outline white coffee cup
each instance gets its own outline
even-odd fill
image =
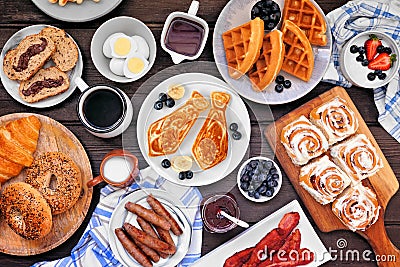
[[[196,16],[199,6],[199,2],[193,0],[187,13],[183,12],[176,11],[171,13],[167,18],[164,25],[161,35],[161,46],[164,50],[170,54],[172,59],[175,64],[179,64],[181,62],[186,59],[191,60],[197,59],[201,54],[204,49],[207,39],[209,31],[209,27],[206,21],[200,17]],[[200,25],[204,29],[204,33],[203,38],[198,51],[195,55],[189,56],[182,54],[176,52],[168,48],[165,43],[166,37],[170,26],[172,21],[177,18],[182,18]]]
[[[105,138],[111,138],[122,134],[129,126],[132,120],[133,114],[133,109],[132,104],[128,96],[121,89],[107,85],[96,85],[90,86],[85,83],[81,78],[77,78],[75,81],[82,93],[78,101],[77,109],[78,117],[88,132],[98,137]]]

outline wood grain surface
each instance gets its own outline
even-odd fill
[[[37,116],[41,123],[40,133],[37,148],[34,154],[34,158],[45,152],[62,152],[69,156],[77,165],[81,171],[82,185],[83,185],[80,196],[77,202],[72,208],[61,214],[53,216],[53,225],[49,234],[42,238],[35,240],[28,240],[21,237],[14,232],[7,224],[4,220],[0,220],[0,251],[8,254],[25,256],[39,254],[51,250],[64,242],[79,228],[85,217],[88,211],[92,198],[93,189],[86,186],[86,182],[92,178],[92,172],[90,163],[84,148],[76,137],[66,127],[54,120],[48,117],[36,114],[26,113],[15,113],[0,117],[0,126],[10,121],[33,115]],[[2,188],[3,190],[8,184],[26,180],[25,168],[19,175],[6,182]]]

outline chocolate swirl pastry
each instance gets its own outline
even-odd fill
[[[355,231],[359,230],[364,231],[376,222],[379,216],[380,207],[375,194],[372,190],[368,188],[363,186],[362,184],[358,184],[358,185],[351,188],[347,189],[343,195],[333,202],[332,209],[333,212],[350,230]]]
[[[285,148],[289,156],[292,160],[294,164],[299,165],[303,165],[307,163],[310,159],[315,158],[326,152],[329,146],[327,140],[321,131],[308,120],[305,116],[301,116],[300,118],[296,120],[284,127],[281,133],[281,141]]]
[[[334,160],[352,179],[353,183],[357,183],[362,180],[375,174],[379,169],[383,167],[383,163],[376,150],[372,144],[367,137],[363,134],[359,134],[344,142],[339,144],[331,148],[331,154]]]
[[[312,110],[310,114],[310,120],[316,125],[320,128],[327,138],[330,145],[342,140],[353,134],[357,131],[358,127],[358,121],[354,113],[347,105],[346,101],[338,97],[336,97],[330,101]]]
[[[330,160],[328,156],[324,156],[301,168],[299,181],[301,186],[309,192],[315,199],[317,201],[323,205],[327,204],[335,200],[335,199],[344,189],[350,185],[351,181],[349,177],[336,165]]]

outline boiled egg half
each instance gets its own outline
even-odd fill
[[[138,47],[135,41],[130,37],[122,33],[117,33],[119,34],[116,34],[110,38],[109,42],[111,49],[111,56],[115,58],[125,58],[130,54],[132,54],[137,51]]]
[[[145,59],[143,55],[138,53],[135,53],[131,55],[125,60],[123,71],[124,75],[128,78],[137,78],[141,76],[147,69],[149,65],[149,62]]]

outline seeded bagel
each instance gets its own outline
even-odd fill
[[[19,94],[23,100],[29,103],[33,103],[49,97],[57,95],[64,92],[69,89],[70,84],[69,80],[68,75],[63,72],[56,67],[49,67],[51,68],[41,69],[30,79],[26,81],[21,82],[19,88]],[[37,92],[35,91],[30,94],[32,87],[39,84],[41,82],[44,87]],[[61,84],[57,86],[53,86],[55,81],[60,81],[62,80]]]
[[[38,190],[44,197],[49,204],[52,214],[54,215],[62,213],[74,206],[80,195],[82,186],[81,175],[79,168],[70,157],[63,153],[59,152],[47,152],[36,158],[31,166],[26,171],[26,182],[28,183]],[[52,177],[55,179],[55,185],[53,185]]]
[[[76,64],[78,60],[78,49],[75,43],[72,39],[68,37],[64,30],[51,27],[47,27],[42,30],[40,34],[47,36],[52,39],[56,46],[56,52],[52,55],[52,59],[55,63],[57,67],[61,70],[65,72],[71,70]]]
[[[27,183],[22,182],[18,182],[9,185],[5,188],[0,198],[0,207],[7,223],[14,232],[26,239],[32,240],[41,238],[47,235],[50,231],[52,227],[52,216],[50,207],[42,195],[37,190]]]

